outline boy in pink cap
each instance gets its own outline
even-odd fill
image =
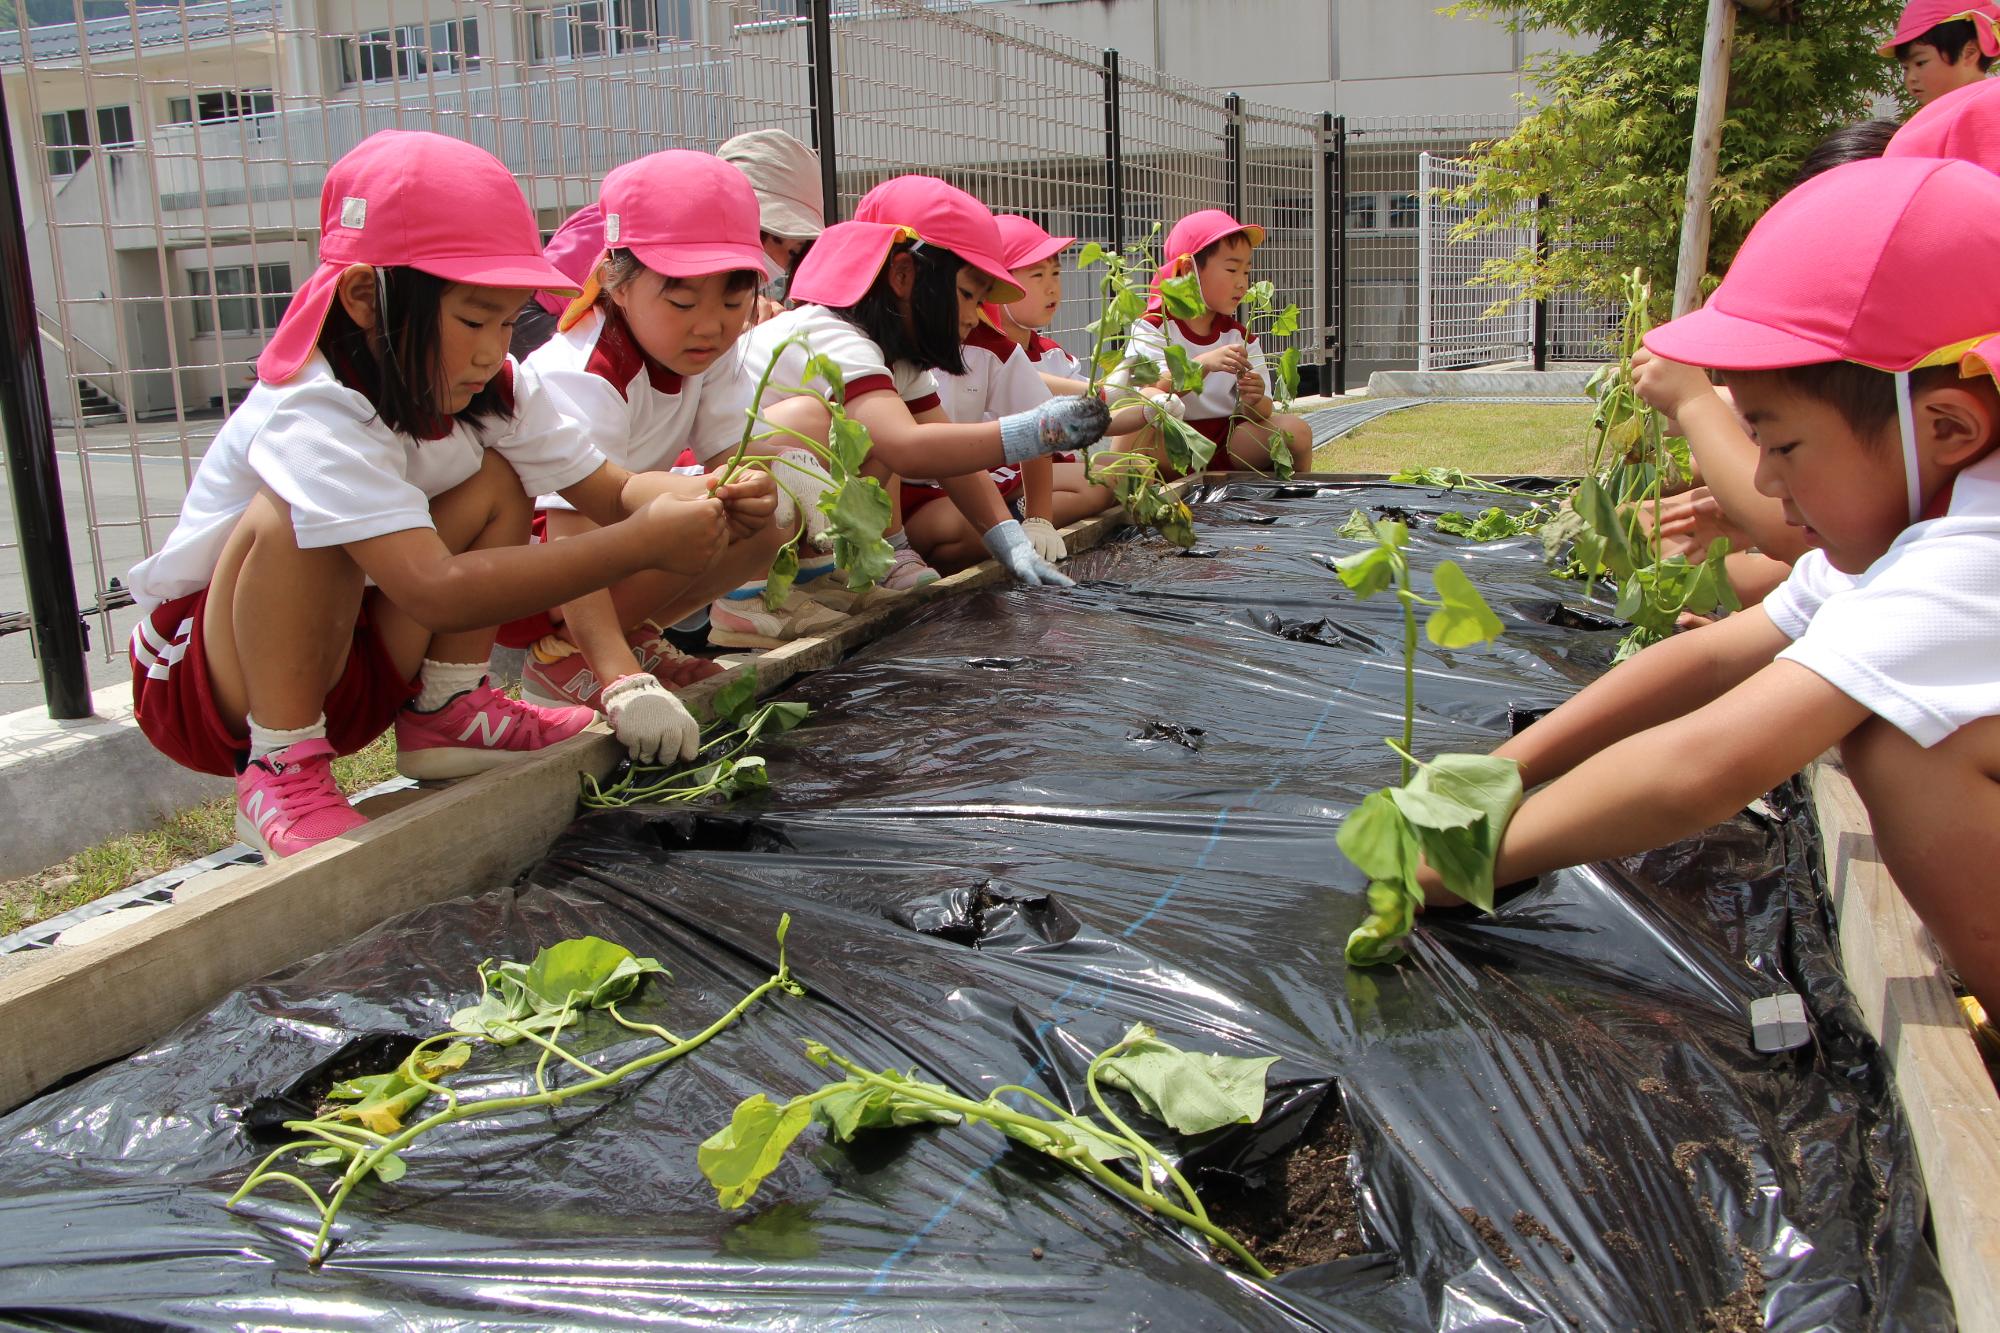
[[[1007,513],[984,470],[1090,445],[1101,437],[1110,417],[1101,399],[1056,398],[991,422],[953,423],[942,407],[931,371],[964,372],[963,343],[981,319],[980,305],[990,297],[1009,303],[1021,296],[1002,258],[992,214],[972,196],[932,177],[902,176],[880,184],[859,202],[854,220],[827,227],[797,269],[791,293],[802,305],[758,326],[745,340],[744,371],[754,384],[778,360],[759,414],[765,422],[824,439],[830,424],[824,407],[810,395],[787,394],[782,385],[803,385],[808,352],[829,358],[840,369],[844,409],[871,433],[871,475],[936,479],[978,531],[985,549],[1019,581],[1067,586],[1072,582],[1037,555],[1021,524]],[[882,585],[895,591],[935,579],[936,573],[914,553],[898,519],[888,537],[898,556]],[[728,633],[719,619],[711,640],[727,645],[761,646]]]
[[[770,489],[692,495],[612,466],[576,437],[517,438],[508,333],[527,292],[566,282],[542,260],[532,214],[507,169],[483,150],[437,134],[381,131],[334,164],[323,187],[321,264],[294,296],[258,364],[259,381],[207,449],[168,541],[129,576],[144,615],[131,638],[136,718],[152,743],[185,766],[237,778],[237,832],[271,858],[304,850],[365,823],[335,787],[329,760],[361,748],[393,723],[401,771],[418,778],[466,777],[575,734],[593,718],[587,709],[547,709],[510,700],[487,682],[484,667],[498,622],[570,599],[643,569],[702,571],[725,543],[728,521],[769,521]],[[604,525],[587,539],[530,548],[525,488],[559,493]]]
[[[1911,0],[1903,9],[1893,34],[1878,49],[1879,54],[1895,58],[1902,68],[1906,90],[1921,108],[1949,92],[1984,79],[1995,57],[2000,55],[2000,33],[1996,33],[1996,20],[2000,20],[2000,6],[1985,0]]]
[[[756,196],[738,169],[709,154],[672,149],[622,165],[606,175],[596,213],[601,252],[573,268],[584,291],[560,319],[561,329],[520,368],[518,438],[566,438],[595,447],[614,463],[636,472],[666,471],[687,451],[703,466],[733,450],[741,434],[748,393],[736,347],[766,273]],[[718,663],[682,654],[661,631],[747,579],[761,578],[800,520],[794,515],[736,534],[709,567],[692,578],[645,570],[546,613],[502,627],[501,642],[530,650],[522,679],[524,697],[535,703],[598,707],[641,761],[682,753],[697,724],[670,692],[722,670]],[[537,528],[553,541],[591,532],[597,525],[555,493],[537,498]],[[827,621],[835,619],[794,591],[792,598]]]
[[[1263,243],[1265,232],[1259,225],[1240,223],[1223,210],[1207,209],[1183,217],[1168,233],[1162,251],[1164,261],[1154,280],[1154,298],[1146,315],[1134,325],[1126,349],[1126,364],[1113,378],[1119,385],[1129,384],[1129,367],[1140,360],[1164,367],[1169,347],[1178,347],[1207,372],[1201,389],[1181,395],[1186,423],[1216,445],[1211,467],[1262,471],[1271,454],[1266,442],[1274,429],[1284,432],[1296,471],[1309,471],[1312,453],[1311,430],[1299,416],[1275,412],[1270,395],[1271,378],[1258,342],[1234,316],[1250,286],[1254,249]],[[1158,296],[1159,284],[1191,270],[1197,273],[1205,310],[1192,320],[1181,320],[1165,310]],[[1159,454],[1157,432],[1145,429],[1124,447]]]
[[[2000,286],[1964,281],[1963,257],[2000,248],[2000,178],[1964,162],[1887,158],[1841,166],[1793,190],[1756,224],[1708,305],[1647,335],[1657,355],[1721,369],[1759,446],[1757,488],[1781,501],[1812,547],[1764,604],[1645,649],[1496,751],[1521,763],[1524,787],[1542,787],[1515,812],[1500,844],[1495,882],[1516,882],[1553,868],[1636,853],[1686,837],[1725,819],[1835,745],[1870,813],[1877,848],[1904,894],[1988,1009],[2000,1002],[2000,935],[1992,908],[2000,889],[2000,481]]]

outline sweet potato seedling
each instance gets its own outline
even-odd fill
[[[1158,1039],[1152,1028],[1140,1023],[1090,1061],[1085,1074],[1086,1090],[1099,1116],[1073,1113],[1035,1090],[1017,1084],[998,1087],[984,1098],[966,1097],[907,1072],[869,1070],[815,1041],[806,1041],[806,1053],[817,1065],[837,1069],[846,1076],[778,1104],[759,1092],[738,1105],[730,1123],[699,1146],[698,1163],[724,1208],[742,1207],[779,1164],[788,1148],[809,1125],[820,1124],[835,1142],[850,1143],[860,1132],[975,1122],[1056,1160],[1133,1203],[1193,1229],[1261,1278],[1272,1275],[1236,1238],[1212,1222],[1189,1181],[1170,1158],[1140,1134],[1111,1106],[1103,1085],[1124,1090],[1140,1112],[1182,1135],[1197,1135],[1227,1125],[1253,1123],[1263,1115],[1268,1070],[1278,1057],[1243,1058],[1184,1051]]]
[[[1494,894],[1493,871],[1501,834],[1523,791],[1517,762],[1488,755],[1448,754],[1423,762],[1413,752],[1417,607],[1430,608],[1424,631],[1432,643],[1449,649],[1493,642],[1504,631],[1501,622],[1455,562],[1439,561],[1432,574],[1435,599],[1416,592],[1406,552],[1408,532],[1404,524],[1363,514],[1349,520],[1342,535],[1366,535],[1374,545],[1335,562],[1340,579],[1363,600],[1391,589],[1401,605],[1403,624],[1403,724],[1401,741],[1385,741],[1401,758],[1401,785],[1370,793],[1343,822],[1336,837],[1340,850],[1369,878],[1367,914],[1345,944],[1347,962],[1365,967],[1397,959],[1425,898],[1417,873],[1427,863],[1452,893],[1490,911]]]
[[[358,1187],[371,1178],[391,1185],[409,1169],[400,1154],[423,1135],[444,1125],[546,1107],[602,1092],[645,1070],[680,1058],[714,1038],[773,990],[802,995],[785,959],[788,914],[777,925],[778,971],[706,1028],[687,1038],[627,1017],[619,1010],[648,976],[667,974],[659,963],[595,936],[566,940],[544,949],[529,963],[485,961],[479,968],[481,995],[477,1003],[454,1013],[450,1030],[423,1039],[394,1070],[335,1083],[321,1116],[284,1123],[298,1137],[267,1155],[226,1203],[232,1210],[252,1192],[268,1184],[284,1185],[307,1199],[320,1221],[307,1262],[316,1266],[324,1259],[335,1220]],[[478,1047],[501,1050],[524,1042],[538,1049],[531,1094],[464,1100],[442,1080],[466,1065]],[[659,1047],[608,1070],[592,1064],[563,1044],[562,1034],[600,1010],[622,1028],[656,1038]],[[326,1195],[290,1166],[338,1168],[331,1193]],[[433,1098],[442,1099],[443,1107],[412,1123],[410,1118]],[[559,1084],[562,1065],[582,1076]]]
[[[726,798],[768,789],[769,778],[763,757],[748,753],[764,735],[786,732],[803,723],[811,709],[804,702],[777,702],[756,706],[757,677],[748,668],[712,697],[714,719],[693,764],[682,766],[627,763],[614,783],[603,786],[593,774],[583,774],[580,802],[586,809],[611,809],[634,805],[689,802],[715,793]]]
[[[1610,576],[1619,586],[1616,614],[1634,626],[1617,648],[1618,661],[1673,632],[1682,613],[1704,614],[1741,609],[1726,576],[1727,538],[1716,538],[1697,562],[1680,555],[1663,556],[1657,534],[1661,500],[1667,489],[1690,478],[1691,464],[1686,441],[1666,438],[1663,418],[1637,394],[1632,362],[1649,327],[1649,285],[1637,269],[1625,281],[1626,310],[1621,324],[1619,356],[1593,376],[1595,434],[1589,468],[1563,511],[1541,529],[1550,561],[1564,560],[1565,574],[1591,579]]]
[[[1301,315],[1296,303],[1277,308],[1274,283],[1267,279],[1251,284],[1239,308],[1240,322],[1244,325],[1247,342],[1263,335],[1278,339],[1297,333]],[[1274,377],[1270,395],[1274,411],[1288,411],[1297,396],[1300,353],[1296,347],[1287,349],[1270,363]],[[1272,427],[1264,432],[1264,443],[1276,478],[1289,481],[1295,472],[1287,433]],[[1224,437],[1231,435],[1238,423],[1251,421],[1243,411],[1239,392],[1236,406],[1228,420]],[[1187,274],[1184,279],[1192,284],[1196,275]]]
[[[806,506],[800,491],[786,484],[786,469],[796,482],[818,488],[819,478],[783,454],[752,454],[752,445],[781,439],[816,456],[831,481],[813,504],[825,519],[824,533],[815,540],[830,547],[853,592],[877,584],[893,562],[893,550],[883,535],[894,517],[890,497],[879,481],[861,472],[872,443],[867,427],[844,412],[844,376],[833,360],[813,353],[806,335],[797,333],[776,345],[755,388],[739,443],[721,477],[724,485],[749,467],[766,471],[801,511],[800,530],[779,551],[768,572],[763,599],[772,610],[784,605],[799,568],[799,543],[807,537]],[[760,415],[765,394],[774,387],[785,394],[811,396],[829,412],[828,436],[824,443],[791,428],[765,422]],[[795,344],[806,352],[802,385],[774,384],[773,375],[784,352]]]

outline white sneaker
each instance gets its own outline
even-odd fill
[[[823,606],[794,587],[778,611],[767,609],[760,595],[741,599],[719,598],[711,604],[709,641],[719,647],[754,648],[774,648],[799,639],[822,635],[845,625],[849,617]]]

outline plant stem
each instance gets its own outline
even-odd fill
[[[289,1145],[271,1154],[228,1202],[232,1206],[263,1180],[287,1180],[306,1190],[323,1216],[308,1262],[316,1268],[323,1258],[333,1221],[355,1186],[373,1172],[381,1161],[424,1133],[442,1124],[510,1111],[560,1105],[564,1100],[598,1091],[641,1071],[678,1058],[701,1046],[734,1023],[760,999],[776,988],[797,993],[785,956],[784,935],[790,921],[787,916],[779,925],[779,970],[701,1032],[573,1086],[518,1096],[488,1099],[468,1104],[451,1106],[405,1128],[366,1152],[358,1152],[351,1158],[331,1199],[322,1204],[305,1182],[268,1168],[282,1152],[323,1146],[316,1139]],[[313,1132],[314,1121],[288,1122],[286,1128],[299,1132]],[[564,1058],[586,1069],[593,1069],[559,1048]],[[521,1034],[546,1047],[552,1045],[531,1032]]]
[[[1053,1121],[1011,1110],[992,1100],[977,1101],[948,1092],[938,1092],[911,1083],[888,1079],[828,1050],[827,1059],[849,1075],[872,1086],[889,1087],[901,1097],[954,1111],[965,1117],[994,1125],[1011,1124],[1050,1139],[1068,1140],[1065,1151],[1048,1153],[1059,1161],[1086,1172],[1119,1195],[1148,1210],[1170,1218],[1197,1231],[1233,1255],[1256,1276],[1268,1280],[1274,1276],[1237,1239],[1212,1222],[1130,1182],[1101,1163],[1070,1135],[1064,1121]],[[1064,1120],[1074,1124],[1077,1118],[1064,1112]]]

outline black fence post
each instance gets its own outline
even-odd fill
[[[1120,118],[1121,81],[1118,50],[1114,48],[1103,51],[1106,143],[1110,205],[1109,239],[1112,250],[1122,252],[1125,246],[1124,230],[1126,206],[1122,151],[1122,135]]]
[[[1242,98],[1234,92],[1225,95],[1225,148],[1227,207],[1231,216],[1242,220],[1244,201],[1244,171]]]
[[[1547,369],[1549,345],[1548,325],[1549,315],[1549,302],[1546,296],[1538,296],[1533,305],[1533,369],[1539,372]],[[1546,275],[1551,243],[1543,220],[1550,206],[1549,196],[1541,193],[1536,201],[1536,245],[1538,265]]]
[[[1329,330],[1333,362],[1333,393],[1345,394],[1348,339],[1346,194],[1347,188],[1345,117],[1323,112],[1321,123],[1323,206],[1330,223],[1325,249],[1323,284],[1330,309],[1322,313],[1323,328]]]
[[[4,98],[0,92],[0,334],[7,344],[0,351],[0,414],[23,571],[45,699],[51,717],[60,720],[88,717],[92,710],[85,655],[86,645],[69,554],[66,522],[32,291],[23,212]]]
[[[824,211],[828,224],[839,221],[842,215],[839,198],[831,30],[832,0],[809,0],[809,89],[813,144],[820,160]]]

